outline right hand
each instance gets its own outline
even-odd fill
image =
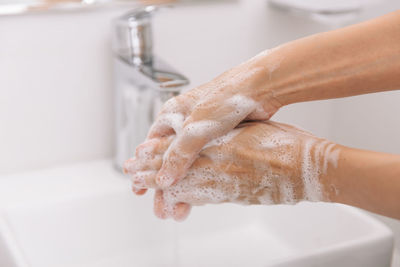
[[[156,183],[162,188],[167,188],[181,179],[185,176],[189,168],[195,160],[203,146],[211,140],[227,133],[244,120],[267,120],[282,106],[266,88],[266,82],[271,76],[274,70],[279,64],[279,60],[269,57],[268,53],[264,52],[247,62],[224,73],[210,82],[189,91],[168,101],[163,107],[148,135],[148,139],[160,138],[173,135],[177,135],[165,154],[162,166],[157,175]]]

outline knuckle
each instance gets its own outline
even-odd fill
[[[138,158],[146,158],[150,156],[151,156],[154,151],[156,144],[157,146],[157,141],[155,140],[149,140],[144,143],[140,144],[136,149],[135,152],[135,156]]]
[[[178,100],[182,98],[182,96],[176,96],[171,98],[166,101],[161,109],[161,110],[160,114],[172,112],[177,111],[177,110],[179,107]]]
[[[134,169],[135,163],[135,159],[130,159],[126,160],[123,164],[123,171],[126,175],[127,174],[131,173]]]

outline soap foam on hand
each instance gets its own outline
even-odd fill
[[[168,217],[173,217],[176,212],[176,204],[183,202],[193,205],[199,205],[232,202],[245,205],[252,204],[294,204],[301,200],[318,201],[324,200],[324,186],[321,182],[321,177],[327,173],[329,167],[336,168],[340,150],[336,145],[326,140],[317,138],[307,132],[288,125],[272,122],[261,122],[257,123],[244,123],[227,134],[212,140],[205,145],[184,179],[161,192],[163,203],[163,213]],[[151,139],[138,148],[135,159],[128,161],[125,166],[128,172],[132,174],[133,187],[139,189],[151,187],[156,188],[155,177],[166,151],[174,140],[174,136],[170,136],[160,139]],[[207,121],[191,125],[194,132],[198,128],[209,127],[213,122]]]
[[[200,142],[196,142],[196,140],[212,140],[213,138],[217,138],[223,135],[225,129],[230,128],[230,125],[237,125],[250,113],[258,107],[257,103],[250,98],[239,95],[235,95],[224,100],[220,106],[215,108],[214,114],[210,116],[211,118],[215,117],[219,118],[214,120],[213,119],[193,121],[187,121],[184,123],[180,120],[181,126],[177,120],[171,121],[170,127],[174,127],[176,134],[176,138],[167,151],[164,156],[164,159],[168,164],[169,169],[176,169],[181,168],[187,170],[196,158],[192,152],[197,150],[196,146]],[[163,186],[164,188],[170,186],[175,180],[173,174],[164,171],[163,174],[158,176],[157,183]],[[210,107],[205,107],[202,102],[196,106],[206,109]],[[168,113],[162,116],[172,117],[173,115]],[[180,165],[181,162],[185,162],[184,166]]]
[[[144,158],[134,160],[133,165],[143,165],[142,160],[152,162],[145,164],[146,169],[135,170],[134,185],[154,187],[154,173],[157,173],[156,183],[165,189],[157,194],[164,204],[164,212],[172,214],[176,203],[185,202],[197,205],[209,203],[232,202],[249,204],[295,203],[303,199],[317,201],[324,198],[320,178],[330,165],[335,165],[339,153],[337,147],[332,144],[322,145],[320,140],[306,132],[287,125],[276,123],[260,123],[253,125],[239,125],[240,131],[234,130],[228,132],[245,119],[260,120],[268,119],[280,106],[272,100],[258,99],[259,93],[254,94],[254,82],[266,75],[271,79],[283,59],[274,53],[279,49],[262,53],[236,68],[221,75],[211,82],[170,100],[166,103],[148,135],[148,140],[173,137],[162,153],[146,152]],[[253,134],[248,134],[248,128],[255,129]],[[185,176],[184,180],[176,182]]]
[[[262,52],[248,61],[222,74],[210,82],[189,91],[168,101],[163,107],[148,135],[149,139],[170,135],[176,135],[176,140],[171,144],[171,148],[165,153],[163,164],[157,176],[157,182],[161,187],[166,188],[184,177],[188,169],[194,161],[199,152],[206,143],[227,133],[245,119],[258,120],[267,120],[281,107],[278,102],[270,99],[270,93],[262,93],[265,87],[265,83],[272,78],[274,73],[278,70],[283,59],[277,49]]]
[[[267,123],[253,123],[234,130],[224,136],[214,139],[207,144],[185,178],[174,185],[164,190],[163,197],[166,204],[164,212],[168,214],[173,213],[174,203],[185,202],[195,205],[199,205],[232,202],[245,205],[252,204],[293,204],[302,200],[319,201],[326,199],[324,192],[324,186],[320,181],[322,176],[326,174],[328,167],[336,167],[339,154],[339,148],[326,140],[317,138],[308,133],[290,126],[271,122]],[[268,155],[265,159],[264,155]]]

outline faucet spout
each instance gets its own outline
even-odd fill
[[[117,169],[122,170],[122,166],[124,161],[134,156],[136,146],[143,142],[151,125],[163,104],[169,99],[178,95],[185,86],[189,84],[188,79],[158,57],[152,53],[153,44],[151,22],[152,15],[157,8],[153,6],[149,6],[128,13],[120,17],[114,21],[114,36],[113,40],[114,62],[115,116],[115,165]]]

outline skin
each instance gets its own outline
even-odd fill
[[[128,160],[125,164],[125,171],[131,175],[134,193],[141,194],[141,189],[156,188],[154,212],[157,216],[164,219],[171,217],[179,221],[185,219],[189,213],[191,205],[215,204],[229,202],[247,205],[262,204],[294,204],[303,200],[343,203],[395,218],[400,219],[400,164],[400,156],[350,148],[336,144],[289,125],[270,121],[260,122],[243,123],[233,130],[235,134],[233,138],[209,143],[200,151],[199,156],[189,169],[188,174],[183,180],[163,190],[155,183],[156,175],[162,164],[162,157],[174,138],[170,137],[149,140],[139,147],[135,158]],[[305,154],[310,156],[311,161],[321,171],[311,176],[320,185],[321,193],[318,199],[310,199],[305,189],[305,178],[302,172]],[[285,197],[282,187],[284,183],[291,185],[293,195],[289,198]],[[216,198],[210,192],[223,192],[223,197]],[[305,146],[310,140],[312,144],[309,151],[305,153]]]
[[[400,219],[400,155],[396,155],[371,151],[348,148],[343,148],[340,159],[338,163],[339,167],[330,174],[330,179],[336,186],[339,193],[337,195],[333,194],[330,197],[330,201],[355,206],[366,210],[393,218]]]
[[[283,106],[300,102],[344,97],[377,92],[393,90],[400,88],[400,17],[400,10],[373,20],[337,30],[318,34],[291,42],[261,54],[219,76],[207,83],[167,102],[149,132],[148,140],[170,137],[174,139],[163,156],[160,167],[156,174],[155,182],[160,189],[166,190],[184,178],[206,144],[212,140],[228,133],[242,122],[248,120],[263,121],[268,119]],[[395,203],[399,203],[398,198],[392,197],[393,189],[400,195],[398,172],[394,171],[397,163],[398,156],[346,149],[344,153],[347,160],[340,158],[338,168],[338,187],[339,192],[353,192],[354,200],[349,193],[332,201],[346,203],[389,216],[399,218]],[[194,123],[201,122],[206,120],[215,122],[208,130],[192,136],[187,129]],[[236,96],[246,97],[254,103],[239,111],[226,100]],[[369,165],[361,162],[369,162],[371,158],[382,158],[375,164],[383,164],[378,166],[371,163],[380,173],[372,172]],[[382,176],[391,177],[384,180],[387,186],[383,189],[378,181]],[[359,196],[359,188],[357,183],[368,183],[360,187],[365,189],[364,194]],[[156,193],[156,202],[162,202],[162,191]],[[392,207],[388,209],[386,201],[391,197]],[[352,178],[357,172],[361,172],[358,181]],[[387,173],[387,162],[391,162],[391,172]],[[146,188],[135,190],[140,194],[146,193]],[[177,120],[168,120],[172,115],[180,118]],[[363,174],[373,176],[369,178],[361,179]]]
[[[218,203],[233,202],[241,204],[276,204],[283,203],[294,204],[301,200],[309,199],[305,187],[304,179],[302,172],[305,152],[321,171],[325,162],[330,169],[332,163],[325,160],[329,153],[320,153],[328,150],[331,154],[339,148],[330,142],[316,137],[307,132],[285,124],[270,121],[260,122],[242,123],[228,135],[209,143],[200,151],[199,156],[189,169],[186,177],[179,182],[161,191],[155,180],[156,174],[162,164],[162,157],[174,139],[169,137],[149,140],[137,149],[136,158],[128,160],[125,164],[125,169],[132,177],[134,191],[139,192],[144,188],[154,188],[158,190],[155,199],[155,214],[161,218],[172,217],[179,220],[187,216],[186,212],[190,209],[182,203],[189,203],[193,205],[202,205],[210,203]],[[321,188],[325,187],[322,174],[311,177],[321,184]],[[330,187],[326,184],[327,190],[323,190],[318,200],[327,200],[327,192]],[[290,185],[291,193],[289,197],[284,192],[283,185]],[[308,153],[304,151],[307,141],[312,141],[312,146]],[[175,204],[181,204],[180,210],[174,209]],[[318,145],[322,147],[322,151],[317,151]],[[213,193],[218,192],[217,198]],[[317,154],[322,156],[317,159]]]

